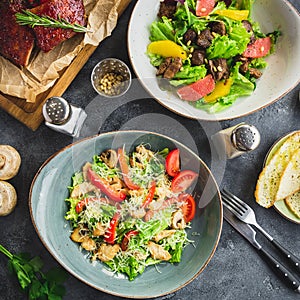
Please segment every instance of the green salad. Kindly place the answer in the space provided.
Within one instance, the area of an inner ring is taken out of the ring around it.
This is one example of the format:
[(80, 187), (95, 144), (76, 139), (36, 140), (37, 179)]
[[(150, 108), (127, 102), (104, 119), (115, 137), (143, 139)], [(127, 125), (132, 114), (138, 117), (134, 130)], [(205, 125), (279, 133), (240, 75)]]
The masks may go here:
[(69, 189), (70, 195), (66, 200), (68, 207), (65, 218), (70, 221), (72, 228), (71, 239), (80, 245), (81, 249), (88, 252), (92, 261), (98, 260), (106, 264), (113, 272), (126, 274), (130, 280), (143, 273), (146, 267), (164, 262), (173, 264), (180, 262), (183, 249), (192, 242), (187, 235), (187, 230), (196, 212), (196, 206), (194, 198), (188, 191), (194, 184), (198, 176), (193, 170), (180, 170), (180, 156), (179, 149), (164, 149), (158, 152), (154, 152), (145, 145), (138, 145), (132, 153), (127, 154), (124, 147), (116, 150), (109, 149), (93, 157), (93, 161), (85, 164), (80, 172), (75, 173), (72, 179), (72, 185)]
[(187, 101), (196, 108), (203, 109), (210, 113), (220, 112), (234, 103), (237, 98), (251, 95), (256, 87), (256, 82), (262, 75), (262, 71), (267, 65), (265, 57), (274, 52), (274, 46), (280, 33), (277, 29), (269, 33), (263, 33), (258, 23), (252, 20), (251, 13), (255, 0), (228, 0), (224, 1), (210, 0), (165, 0), (160, 2), (157, 18), (150, 26), (150, 42), (147, 48), (147, 53), (153, 66), (157, 68), (157, 77), (168, 83), (181, 99)]

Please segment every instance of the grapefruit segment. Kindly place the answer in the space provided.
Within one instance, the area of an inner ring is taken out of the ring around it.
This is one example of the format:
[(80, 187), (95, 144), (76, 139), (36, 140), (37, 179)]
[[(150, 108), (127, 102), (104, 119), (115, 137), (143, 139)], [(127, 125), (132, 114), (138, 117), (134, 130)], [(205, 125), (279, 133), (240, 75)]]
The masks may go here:
[(210, 74), (205, 77), (189, 85), (181, 87), (177, 91), (178, 96), (183, 100), (190, 101), (196, 101), (200, 99), (213, 91), (215, 87), (215, 83), (213, 78), (211, 74)]
[(266, 38), (262, 38), (258, 39), (253, 43), (247, 46), (247, 49), (244, 51), (243, 56), (249, 58), (258, 58), (266, 56), (269, 52), (271, 48), (272, 43), (270, 37), (264, 37)]
[(215, 4), (215, 0), (197, 0), (196, 7), (196, 16), (202, 17), (204, 16), (208, 16), (210, 12), (214, 9)]

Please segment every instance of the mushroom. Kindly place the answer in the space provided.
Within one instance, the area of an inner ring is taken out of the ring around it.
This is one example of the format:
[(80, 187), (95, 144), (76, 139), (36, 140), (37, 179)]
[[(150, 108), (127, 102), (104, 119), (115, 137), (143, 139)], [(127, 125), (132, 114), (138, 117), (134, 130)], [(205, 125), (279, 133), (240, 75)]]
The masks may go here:
[(83, 182), (75, 186), (70, 195), (71, 198), (78, 198), (90, 192), (97, 191), (97, 188), (95, 186), (88, 182)]
[(82, 232), (83, 229), (80, 227), (76, 227), (72, 233), (70, 237), (74, 242), (76, 242), (81, 243), (81, 247), (86, 250), (89, 251), (95, 250), (96, 248), (96, 242), (91, 238), (87, 235), (83, 235)]
[(14, 209), (17, 203), (17, 196), (15, 188), (9, 183), (5, 181), (0, 181), (0, 216), (5, 216), (11, 213)]
[(11, 146), (7, 145), (0, 145), (0, 180), (7, 180), (13, 178), (18, 172), (21, 162), (21, 158), (17, 150)]
[(112, 176), (114, 177), (110, 177), (108, 180), (111, 190), (112, 188), (115, 191), (121, 191), (125, 193), (126, 194), (128, 193), (128, 189), (126, 187), (124, 182), (117, 176)]
[(78, 242), (79, 243), (83, 241), (84, 237), (85, 236), (81, 234), (81, 229), (80, 227), (76, 227), (72, 233), (70, 237), (74, 242)]
[(116, 151), (111, 149), (110, 149), (101, 153), (100, 157), (105, 164), (110, 168), (112, 169), (112, 168), (116, 167), (118, 161), (118, 157)]
[(172, 228), (177, 229), (184, 229), (186, 226), (186, 222), (185, 222), (183, 213), (181, 209), (180, 209), (173, 213), (172, 218)]
[(88, 171), (92, 166), (93, 165), (89, 162), (87, 162), (83, 167), (82, 169), (83, 173), (84, 181), (88, 181), (88, 177), (87, 175)]
[(136, 147), (136, 151), (134, 154), (134, 158), (132, 155), (129, 160), (131, 167), (136, 167), (142, 169), (144, 168), (143, 162), (146, 161), (150, 161), (150, 160), (154, 155), (154, 153), (150, 150), (146, 149), (145, 146), (141, 145)]

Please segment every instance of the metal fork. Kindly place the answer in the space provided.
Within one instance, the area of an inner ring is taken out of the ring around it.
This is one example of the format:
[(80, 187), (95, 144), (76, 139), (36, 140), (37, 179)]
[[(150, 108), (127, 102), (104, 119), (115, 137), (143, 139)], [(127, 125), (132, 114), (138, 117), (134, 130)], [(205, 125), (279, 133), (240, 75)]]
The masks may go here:
[(233, 194), (227, 190), (223, 189), (221, 192), (223, 203), (232, 213), (242, 221), (248, 224), (254, 225), (278, 250), (287, 258), (296, 269), (300, 275), (300, 259), (298, 258), (280, 244), (257, 223), (255, 214), (252, 208), (243, 201)]

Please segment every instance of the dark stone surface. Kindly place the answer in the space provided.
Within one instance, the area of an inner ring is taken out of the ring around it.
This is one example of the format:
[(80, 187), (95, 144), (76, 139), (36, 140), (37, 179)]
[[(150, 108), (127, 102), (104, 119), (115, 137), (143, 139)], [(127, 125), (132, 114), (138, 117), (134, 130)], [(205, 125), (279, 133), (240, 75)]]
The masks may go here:
[[(85, 134), (124, 129), (142, 129), (156, 131), (170, 136), (184, 143), (198, 153), (212, 169), (219, 183), (238, 195), (243, 196), (245, 201), (253, 207), (261, 225), (283, 244), (299, 257), (300, 251), (299, 225), (290, 222), (277, 213), (273, 208), (267, 210), (255, 204), (253, 197), (254, 188), (266, 154), (273, 142), (286, 133), (300, 128), (300, 103), (298, 99), (299, 85), (280, 100), (270, 106), (252, 114), (235, 120), (218, 123), (200, 122), (179, 116), (161, 106), (147, 94), (135, 79), (129, 92), (122, 98), (114, 102), (98, 98), (91, 85), (89, 79), (93, 66), (100, 60), (107, 57), (116, 57), (130, 64), (126, 47), (126, 33), (128, 21), (133, 7), (133, 2), (120, 20), (111, 37), (102, 42), (63, 96), (70, 102), (86, 109), (90, 116)], [(261, 259), (255, 249), (246, 242), (231, 226), (224, 222), (221, 239), (215, 254), (205, 270), (190, 284), (173, 294), (160, 298), (181, 300), (194, 299), (257, 299), (288, 300), (297, 298), (296, 294), (287, 288), (284, 284)], [(73, 142), (73, 138), (53, 131), (42, 124), (35, 133), (30, 130), (3, 111), (0, 111), (0, 144), (9, 144), (18, 149), (22, 157), (22, 165), (17, 176), (10, 181), (16, 188), (18, 195), (18, 205), (11, 215), (0, 218), (0, 243), (13, 252), (29, 252), (33, 255), (39, 255), (44, 260), (46, 269), (57, 265), (57, 263), (41, 243), (32, 224), (28, 204), (28, 198), (31, 181), (43, 162), (55, 152)], [(212, 157), (207, 137), (218, 129), (231, 126), (243, 121), (255, 125), (262, 135), (262, 141), (258, 149), (248, 154), (223, 163), (216, 162)], [(8, 273), (6, 256), (0, 255), (0, 300), (26, 299), (25, 295), (21, 293), (16, 279)], [(111, 300), (120, 298), (103, 293), (88, 286), (71, 276), (66, 283), (67, 293), (64, 299), (96, 299)], [(259, 236), (259, 241), (273, 252), (273, 248), (263, 237)], [(291, 0), (295, 7), (300, 10), (300, 0)]]

